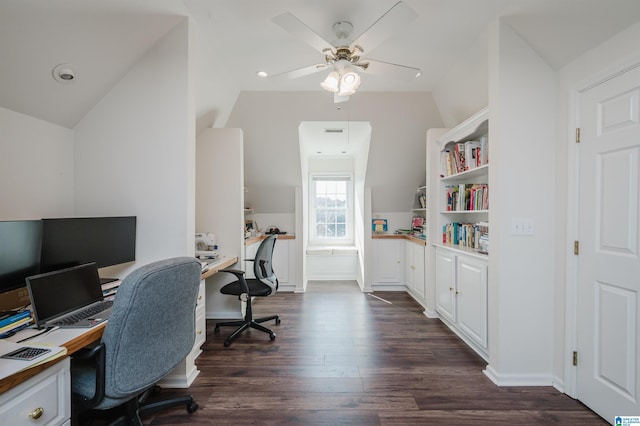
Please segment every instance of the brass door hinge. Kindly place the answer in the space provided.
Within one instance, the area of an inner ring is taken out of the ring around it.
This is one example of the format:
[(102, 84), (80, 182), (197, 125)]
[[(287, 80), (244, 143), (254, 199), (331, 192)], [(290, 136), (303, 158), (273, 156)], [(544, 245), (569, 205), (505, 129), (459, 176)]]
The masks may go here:
[(575, 139), (576, 143), (580, 143), (581, 141), (580, 137), (581, 135), (581, 130), (580, 128), (576, 128), (575, 135)]
[(573, 366), (577, 366), (578, 364), (578, 355), (577, 351), (574, 351), (573, 354), (573, 358), (572, 360)]
[(577, 255), (579, 254), (579, 241), (575, 240), (577, 241), (574, 241), (574, 254)]

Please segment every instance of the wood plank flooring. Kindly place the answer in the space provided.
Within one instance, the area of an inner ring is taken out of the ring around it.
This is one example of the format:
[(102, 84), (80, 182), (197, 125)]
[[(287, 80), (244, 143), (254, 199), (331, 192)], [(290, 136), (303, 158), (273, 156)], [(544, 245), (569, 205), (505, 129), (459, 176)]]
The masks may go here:
[(265, 324), (276, 332), (277, 339), (271, 342), (267, 334), (254, 330), (245, 333), (228, 348), (223, 348), (223, 340), (233, 329), (223, 327), (220, 333), (214, 333), (214, 321), (208, 321), (207, 341), (197, 362), (201, 372), (190, 389), (164, 389), (159, 396), (192, 394), (201, 407), (191, 416), (182, 408), (163, 411), (145, 420), (145, 424), (160, 425), (437, 425), (603, 425), (607, 423), (580, 403), (550, 387), (497, 387), (481, 372), (487, 364), (438, 320), (425, 318), (422, 307), (404, 292), (376, 292), (384, 301), (360, 292), (356, 284), (351, 282), (331, 283), (311, 283), (305, 294), (281, 293), (255, 301), (254, 308), (256, 316), (278, 313), (282, 321), (281, 325)]

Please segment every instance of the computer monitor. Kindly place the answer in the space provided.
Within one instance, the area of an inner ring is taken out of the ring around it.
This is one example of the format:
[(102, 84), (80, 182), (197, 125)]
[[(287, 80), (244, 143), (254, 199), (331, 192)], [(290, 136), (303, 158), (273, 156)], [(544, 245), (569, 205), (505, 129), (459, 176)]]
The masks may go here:
[(0, 221), (0, 294), (8, 291), (26, 286), (25, 277), (40, 273), (40, 256), (42, 229), (42, 222), (39, 220), (23, 220), (19, 221)]
[(98, 268), (130, 262), (135, 260), (136, 233), (136, 216), (124, 216), (122, 217), (91, 217), (43, 219), (41, 261), (41, 272), (47, 272), (88, 263), (95, 262)]

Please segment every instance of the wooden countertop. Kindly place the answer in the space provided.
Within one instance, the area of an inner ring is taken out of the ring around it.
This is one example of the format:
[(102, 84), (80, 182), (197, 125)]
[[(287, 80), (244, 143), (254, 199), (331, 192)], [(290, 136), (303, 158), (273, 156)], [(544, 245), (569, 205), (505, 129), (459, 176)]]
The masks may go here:
[(372, 239), (398, 239), (407, 240), (420, 245), (426, 246), (426, 240), (424, 239), (405, 234), (372, 234)]
[[(259, 235), (261, 236), (250, 237), (245, 239), (245, 247), (250, 245), (261, 241), (267, 238), (270, 235)], [(277, 239), (287, 240), (291, 240), (295, 239), (295, 235), (283, 234), (277, 234)]]
[(210, 277), (219, 271), (228, 267), (238, 262), (238, 257), (231, 257), (229, 258), (221, 258), (219, 263), (215, 263), (217, 262), (212, 262), (213, 265), (206, 271), (202, 275), (202, 280)]

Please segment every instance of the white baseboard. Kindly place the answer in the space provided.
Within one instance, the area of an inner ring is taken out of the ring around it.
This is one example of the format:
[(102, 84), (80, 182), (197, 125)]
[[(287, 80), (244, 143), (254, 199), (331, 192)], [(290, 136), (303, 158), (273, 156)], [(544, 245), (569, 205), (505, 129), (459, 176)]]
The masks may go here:
[(435, 319), (439, 318), (439, 314), (435, 310), (425, 309), (425, 311), (423, 312), (426, 317), (429, 318)]
[(553, 380), (551, 375), (541, 374), (502, 374), (497, 372), (491, 365), (487, 365), (486, 369), (482, 371), (493, 383), (499, 386), (553, 386)]

